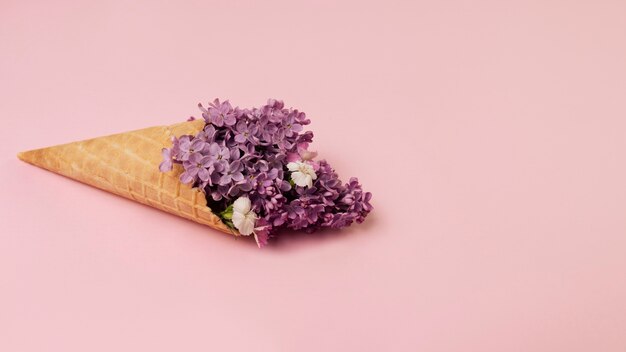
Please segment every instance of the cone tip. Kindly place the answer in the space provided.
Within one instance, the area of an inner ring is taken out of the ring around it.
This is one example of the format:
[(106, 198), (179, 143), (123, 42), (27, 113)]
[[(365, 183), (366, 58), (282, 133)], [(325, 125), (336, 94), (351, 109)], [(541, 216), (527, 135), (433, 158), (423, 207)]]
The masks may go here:
[(29, 151), (22, 151), (17, 153), (17, 158), (22, 161), (33, 164), (33, 150)]

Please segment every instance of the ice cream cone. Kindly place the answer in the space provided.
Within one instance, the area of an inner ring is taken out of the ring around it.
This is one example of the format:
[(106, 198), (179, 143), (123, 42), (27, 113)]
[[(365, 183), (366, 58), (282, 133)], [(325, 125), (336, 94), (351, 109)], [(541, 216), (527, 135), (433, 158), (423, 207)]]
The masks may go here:
[(18, 153), (18, 158), (26, 162), (84, 183), (167, 212), (211, 227), (220, 231), (235, 235), (239, 235), (223, 223), (211, 210), (207, 205), (204, 192), (181, 183), (179, 177), (183, 170), (179, 164), (175, 164), (172, 171), (165, 173), (159, 171), (159, 164), (162, 160), (161, 153), (162, 148), (171, 146), (171, 137), (187, 134), (194, 135), (204, 127), (204, 120), (197, 120), (166, 126), (159, 126), (81, 141)]

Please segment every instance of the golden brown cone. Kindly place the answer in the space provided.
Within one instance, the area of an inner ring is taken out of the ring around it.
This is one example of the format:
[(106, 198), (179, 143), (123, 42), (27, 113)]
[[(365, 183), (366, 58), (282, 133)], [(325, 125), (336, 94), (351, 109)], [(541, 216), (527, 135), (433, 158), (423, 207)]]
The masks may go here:
[(204, 193), (181, 183), (178, 176), (183, 172), (181, 165), (175, 164), (172, 171), (165, 173), (159, 171), (159, 165), (162, 160), (161, 152), (162, 148), (171, 146), (171, 137), (187, 134), (194, 135), (204, 127), (204, 120), (196, 120), (167, 126), (159, 126), (29, 151), (19, 153), (18, 158), (26, 162), (101, 189), (205, 225), (229, 234), (238, 235), (221, 221), (206, 204)]

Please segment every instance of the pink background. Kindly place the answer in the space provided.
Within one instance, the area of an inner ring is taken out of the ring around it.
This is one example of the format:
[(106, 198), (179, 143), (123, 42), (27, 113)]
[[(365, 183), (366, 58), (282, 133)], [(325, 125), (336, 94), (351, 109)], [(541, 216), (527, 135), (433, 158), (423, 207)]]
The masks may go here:
[[(310, 2), (104, 1), (4, 1), (0, 2), (1, 233), (0, 238), (0, 351), (383, 351), (626, 351), (626, 1), (382, 1)], [(375, 211), (365, 223), (342, 232), (288, 237), (261, 251), (250, 241), (233, 239), (196, 224), (105, 193), (19, 162), (15, 156), (18, 151), (154, 125), (174, 123), (198, 114), (196, 103), (226, 97), (239, 106), (254, 106), (273, 96), (309, 113), (316, 136), (314, 147), (346, 178), (355, 174), (374, 195)]]

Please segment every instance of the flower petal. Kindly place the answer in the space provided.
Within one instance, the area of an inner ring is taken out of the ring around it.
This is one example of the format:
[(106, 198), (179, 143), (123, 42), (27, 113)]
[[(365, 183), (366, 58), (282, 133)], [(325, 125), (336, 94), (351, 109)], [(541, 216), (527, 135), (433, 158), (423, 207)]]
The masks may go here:
[(167, 160), (160, 163), (159, 168), (161, 172), (167, 172), (171, 170), (172, 169), (172, 165), (171, 161)]
[(180, 176), (180, 181), (185, 184), (191, 183), (194, 179), (195, 178), (188, 173), (187, 172), (183, 172)]
[(239, 212), (233, 211), (232, 218), (233, 225), (238, 229), (241, 227), (245, 219), (245, 215), (243, 213)]
[(210, 174), (208, 170), (204, 168), (200, 168), (198, 172), (198, 177), (203, 181), (208, 181), (210, 177)]
[(235, 212), (233, 215), (233, 223), (242, 235), (247, 236), (251, 235), (253, 233), (254, 229), (255, 222), (255, 218), (253, 218), (245, 216), (243, 218), (237, 217), (237, 224), (235, 224)]
[(303, 187), (307, 186), (307, 184), (306, 175), (298, 171), (299, 172), (293, 172), (292, 175), (292, 179), (297, 186)]
[(247, 197), (239, 197), (233, 204), (233, 211), (236, 212), (240, 213), (245, 216), (251, 209), (251, 202), (249, 198)]

